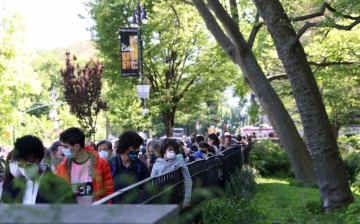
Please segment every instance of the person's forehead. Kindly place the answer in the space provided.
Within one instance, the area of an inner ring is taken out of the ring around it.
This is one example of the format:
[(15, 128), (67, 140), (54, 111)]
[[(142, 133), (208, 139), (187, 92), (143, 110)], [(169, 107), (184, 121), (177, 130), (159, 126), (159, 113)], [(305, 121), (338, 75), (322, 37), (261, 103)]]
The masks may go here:
[(18, 162), (22, 162), (27, 163), (28, 162), (32, 163), (36, 161), (36, 157), (35, 159), (34, 155), (30, 155), (26, 156), (27, 157), (17, 159)]
[(71, 145), (69, 143), (61, 142), (61, 146), (66, 147)]
[(100, 144), (98, 147), (98, 148), (105, 149), (110, 149), (107, 143), (102, 143), (104, 144)]
[(139, 147), (131, 146), (128, 148), (128, 150), (137, 151), (139, 150)]

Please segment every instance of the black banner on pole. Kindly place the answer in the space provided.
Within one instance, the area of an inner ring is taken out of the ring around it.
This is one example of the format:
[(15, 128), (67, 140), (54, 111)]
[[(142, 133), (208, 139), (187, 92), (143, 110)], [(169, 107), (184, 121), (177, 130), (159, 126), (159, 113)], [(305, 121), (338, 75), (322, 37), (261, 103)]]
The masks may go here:
[(119, 34), (120, 32), (120, 38), (121, 60), (121, 71), (122, 77), (139, 77), (139, 60), (138, 47), (137, 32), (137, 28), (121, 28)]

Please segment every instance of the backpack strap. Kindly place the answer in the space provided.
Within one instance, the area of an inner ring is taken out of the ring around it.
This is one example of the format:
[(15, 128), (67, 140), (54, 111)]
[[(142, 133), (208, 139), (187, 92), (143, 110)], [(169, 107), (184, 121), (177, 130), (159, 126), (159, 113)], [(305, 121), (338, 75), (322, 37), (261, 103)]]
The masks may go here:
[(141, 181), (141, 165), (139, 161), (138, 160), (137, 167), (137, 173), (138, 181)]
[(112, 177), (114, 177), (118, 172), (121, 162), (119, 154), (117, 155), (115, 160), (112, 160), (111, 167), (112, 165)]
[[(112, 165), (112, 175), (114, 178), (114, 175), (118, 173), (120, 169), (120, 165), (122, 165), (122, 162), (120, 158), (120, 155), (117, 155), (116, 158), (116, 160), (112, 160), (111, 167)], [(137, 176), (139, 182), (141, 179), (141, 165), (139, 161), (137, 163)]]

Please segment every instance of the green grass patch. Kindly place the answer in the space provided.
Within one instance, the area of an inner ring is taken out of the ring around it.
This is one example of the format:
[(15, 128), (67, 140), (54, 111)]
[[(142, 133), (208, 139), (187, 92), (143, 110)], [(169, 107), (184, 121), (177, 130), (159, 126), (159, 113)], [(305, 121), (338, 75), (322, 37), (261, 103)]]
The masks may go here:
[(355, 202), (351, 209), (351, 217), (343, 214), (345, 213), (336, 212), (333, 214), (325, 214), (322, 212), (322, 208), (319, 189), (290, 186), (288, 181), (284, 179), (264, 178), (257, 178), (256, 180), (258, 184), (258, 191), (251, 200), (251, 204), (256, 206), (258, 211), (262, 213), (265, 217), (259, 223), (279, 223), (283, 224), (288, 223), (302, 223), (300, 224), (309, 223), (322, 223), (326, 224), (339, 223), (360, 223), (360, 219), (355, 218), (360, 216), (360, 194), (354, 194), (355, 198)]

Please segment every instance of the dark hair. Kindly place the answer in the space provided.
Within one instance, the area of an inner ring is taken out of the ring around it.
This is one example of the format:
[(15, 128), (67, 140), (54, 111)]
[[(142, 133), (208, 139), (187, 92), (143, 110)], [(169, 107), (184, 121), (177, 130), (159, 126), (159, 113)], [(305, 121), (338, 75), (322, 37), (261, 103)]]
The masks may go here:
[(191, 143), (194, 143), (195, 142), (196, 134), (197, 133), (191, 133), (190, 135), (190, 139)]
[(51, 153), (49, 154), (55, 155), (58, 150), (58, 147), (61, 146), (61, 142), (60, 141), (57, 141), (53, 142), (53, 143), (50, 147), (48, 151)]
[(215, 148), (213, 146), (209, 146), (207, 149), (207, 153), (209, 153), (209, 152), (214, 154), (215, 156), (216, 151), (215, 153)]
[(85, 136), (83, 132), (83, 131), (78, 128), (74, 127), (71, 127), (62, 132), (59, 139), (61, 142), (70, 144), (72, 146), (76, 144), (80, 144), (81, 147), (84, 148), (85, 142)]
[(205, 149), (209, 148), (210, 145), (204, 141), (201, 141), (199, 144), (199, 148), (207, 148)]
[(220, 143), (218, 136), (215, 134), (213, 133), (209, 135), (208, 138), (214, 141), (213, 144), (214, 145), (218, 147), (219, 147)]
[(103, 140), (99, 141), (96, 145), (96, 151), (98, 151), (99, 144), (100, 145), (105, 144), (106, 143), (111, 151), (112, 149), (112, 143), (110, 141), (106, 140)]
[(88, 139), (85, 143), (85, 145), (91, 146), (96, 152), (97, 150), (97, 146), (93, 141), (89, 140)]
[(196, 143), (200, 143), (200, 142), (205, 140), (204, 136), (200, 135), (198, 136), (196, 136), (195, 141)]
[(37, 137), (30, 135), (26, 135), (22, 137), (17, 139), (14, 145), (13, 158), (14, 159), (16, 160), (21, 159), (25, 159), (30, 156), (34, 156), (34, 158), (39, 160), (43, 159), (44, 155), (44, 146), (41, 140)]
[(120, 154), (125, 152), (132, 146), (136, 148), (140, 147), (143, 143), (144, 141), (143, 139), (138, 133), (134, 131), (129, 130), (124, 132), (119, 136), (119, 140), (118, 145), (116, 150), (117, 154)]
[(169, 138), (165, 138), (162, 142), (160, 150), (160, 154), (162, 158), (163, 158), (168, 147), (172, 147), (173, 148), (175, 152), (179, 152), (179, 144), (175, 139)]

